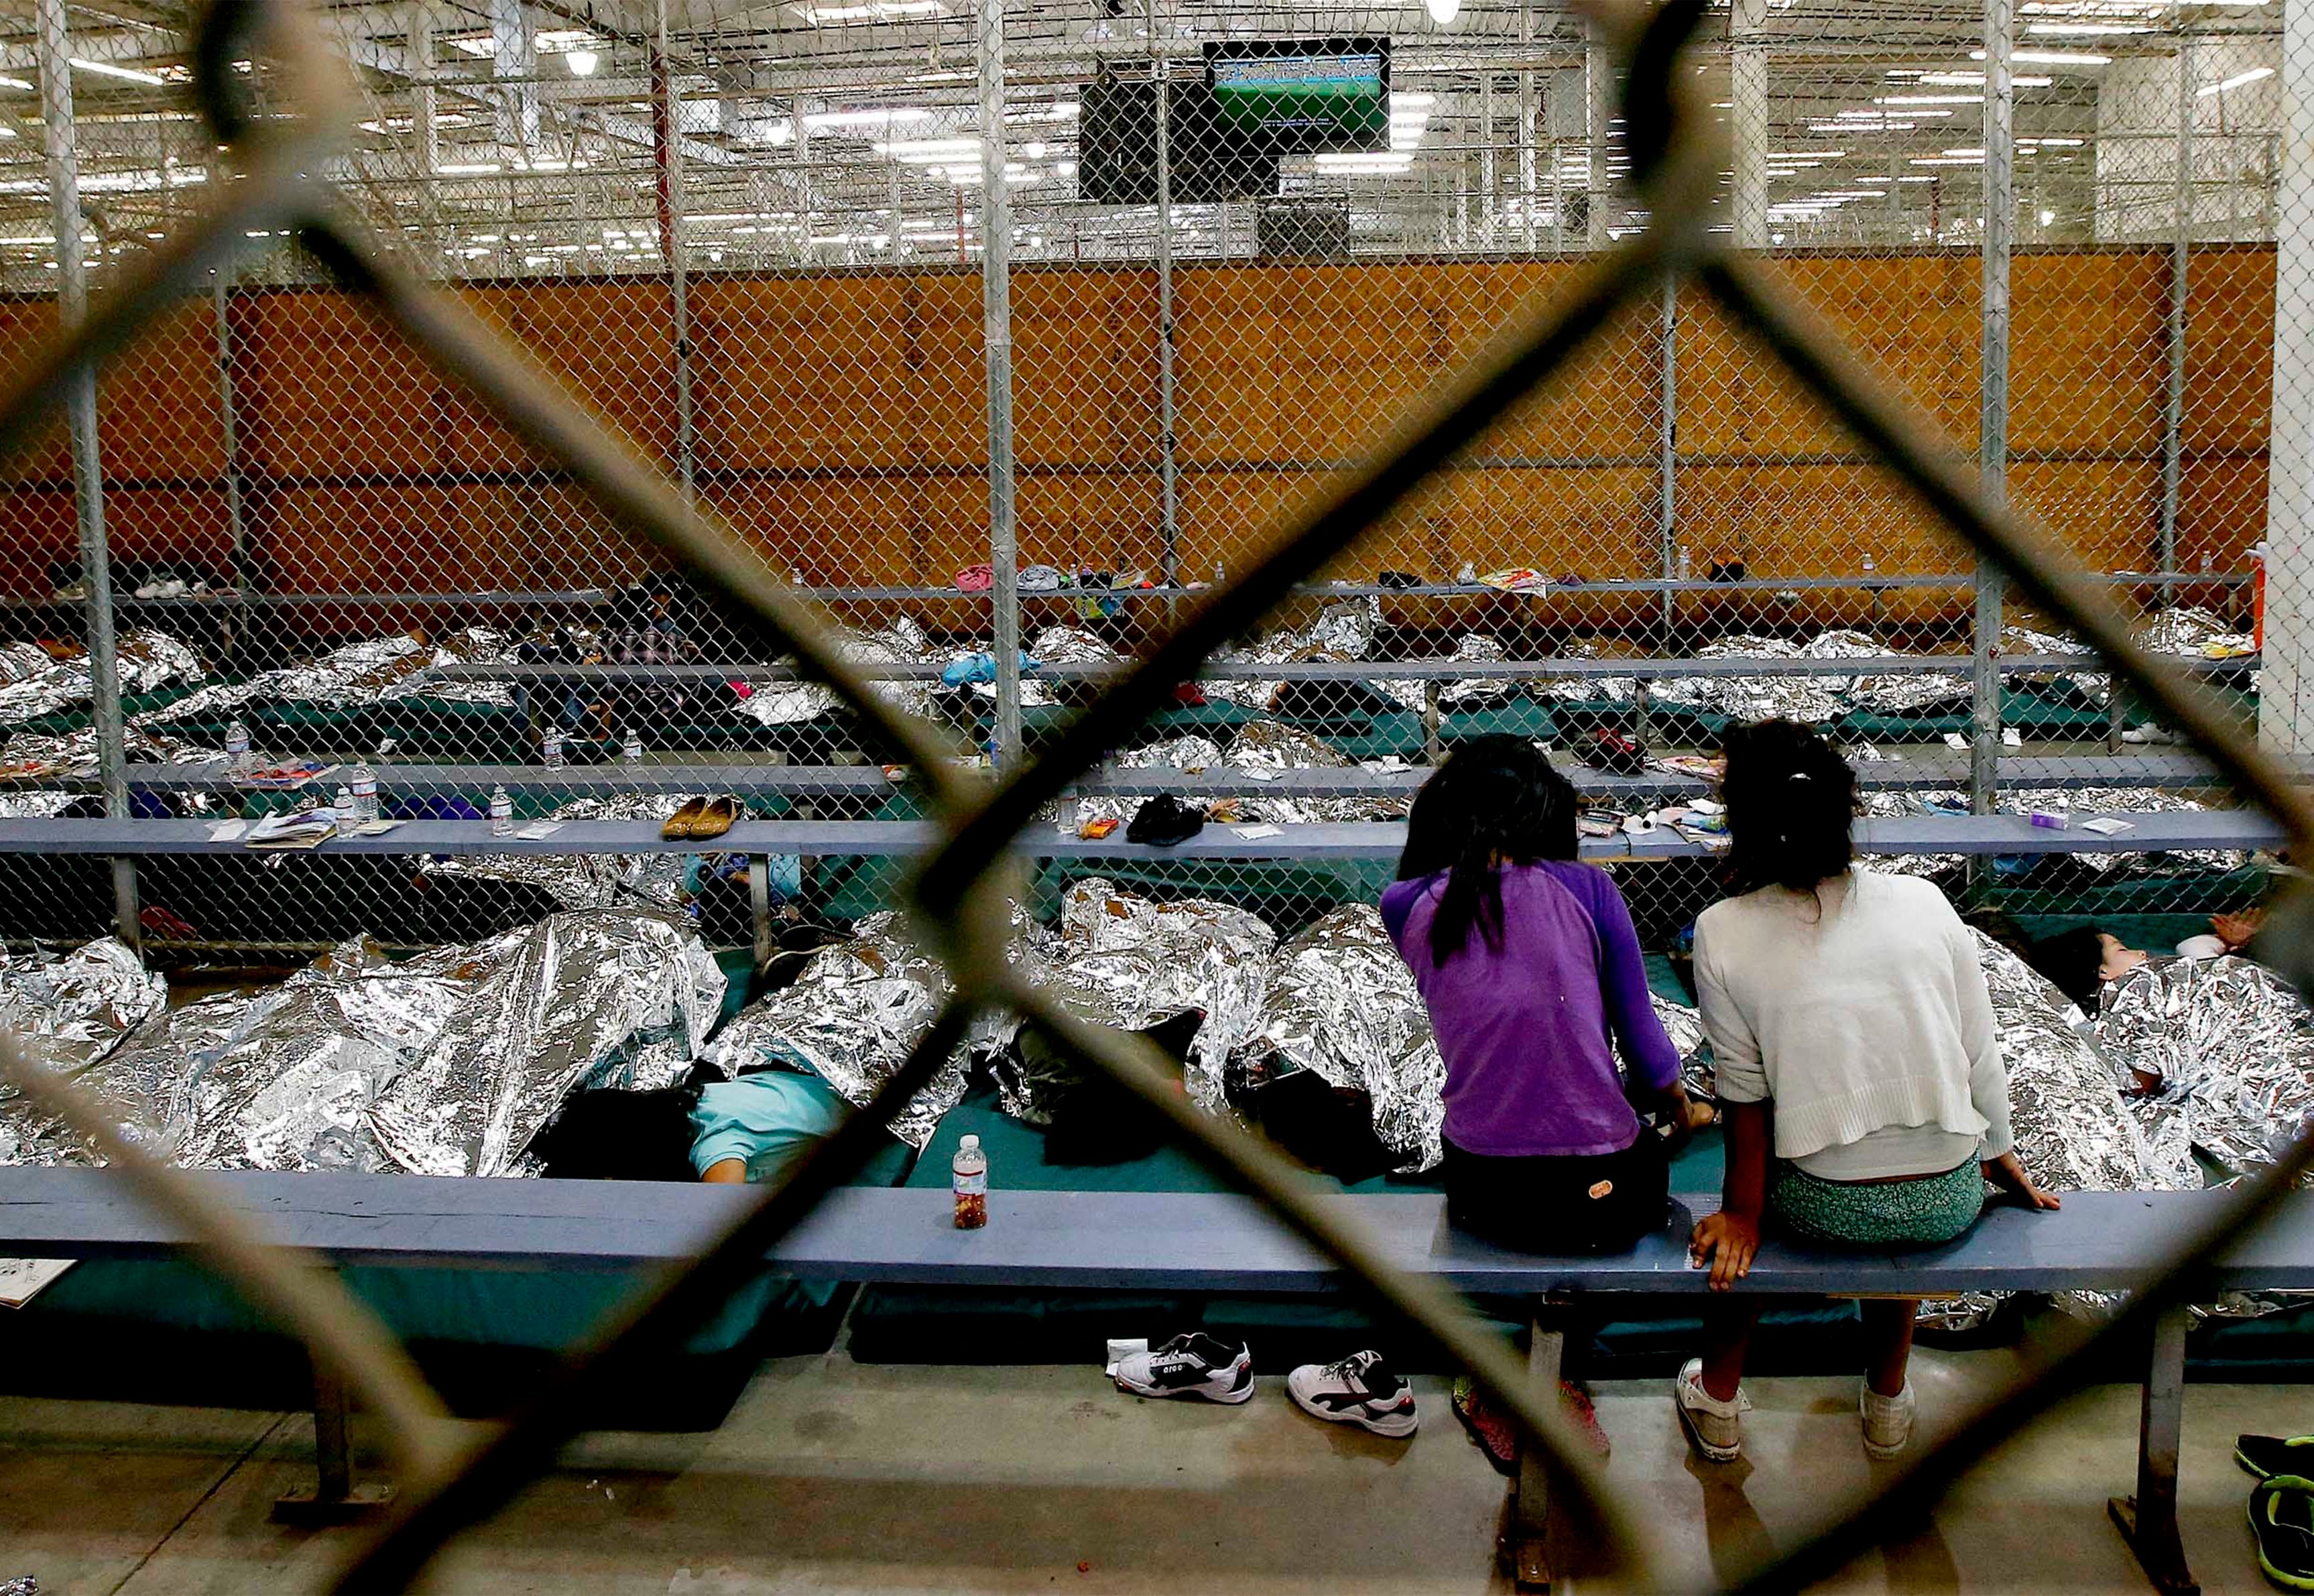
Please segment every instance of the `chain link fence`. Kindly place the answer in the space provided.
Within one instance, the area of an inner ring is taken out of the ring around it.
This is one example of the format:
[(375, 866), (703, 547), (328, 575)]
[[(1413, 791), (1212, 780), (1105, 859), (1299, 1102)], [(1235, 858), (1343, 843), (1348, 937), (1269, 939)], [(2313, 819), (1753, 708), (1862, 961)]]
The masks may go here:
[[(1987, 496), (2040, 525), (2195, 681), (2194, 701), (2157, 709), (2038, 602), (2012, 594), (1852, 425), (1721, 278), (1605, 296), (1595, 258), (1650, 236), (1611, 40), (1567, 9), (1136, 6), (974, 12), (932, 0), (743, 10), (493, 4), (342, 10), (324, 28), (358, 81), (358, 133), (319, 164), (395, 271), (430, 280), (736, 535), (748, 570), (792, 587), (908, 733), (794, 665), (791, 629), (675, 557), (574, 458), (412, 343), (336, 247), (245, 228), (252, 247), (103, 369), (92, 401), (0, 466), (2, 816), (199, 824), (122, 878), (102, 850), (0, 851), (0, 937), (17, 944), (125, 932), (155, 959), (304, 954), (364, 935), (401, 949), (473, 942), (562, 910), (651, 905), (693, 914), (707, 941), (768, 958), (797, 921), (851, 928), (903, 900), (955, 762), (989, 763), (1035, 791), (1026, 914), (1064, 936), (1072, 885), (1248, 912), (1273, 947), (1372, 909), (1420, 775), (1461, 740), (1499, 732), (1550, 743), (1586, 798), (1585, 848), (1616, 872), (1649, 949), (1672, 956), (1719, 886), (1710, 763), (1729, 724), (1785, 714), (1850, 749), (1885, 864), (1925, 873), (2018, 946), (2083, 924), (2159, 952), (2268, 899), (2283, 830), (2181, 738), (2194, 705), (2295, 758), (2302, 595), (2309, 182), (2284, 164), (2301, 6), (1732, 0), (1683, 64), (1735, 153), (1698, 212), (1705, 238), (1762, 255), (1888, 388), (1973, 454)], [(52, 4), (49, 36), (11, 40), (0, 69), (0, 381), (30, 373), (84, 287), (97, 313), (244, 174), (192, 100), (189, 20), (124, 27)], [(1590, 293), (1613, 310), (1558, 382), (1515, 401), (1221, 639), (1199, 636), (1160, 699), (1104, 690), (1281, 563), (1281, 539), (1409, 454), (1400, 419), (1549, 306)], [(361, 798), (375, 776), (382, 816), (421, 827), (504, 819), (526, 843), (254, 855), (216, 829)], [(765, 829), (724, 854), (644, 842), (690, 797), (729, 792)], [(1189, 799), (1205, 829), (1170, 854), (1109, 842), (1154, 798)], [(1108, 755), (1050, 792), (1037, 752)]]

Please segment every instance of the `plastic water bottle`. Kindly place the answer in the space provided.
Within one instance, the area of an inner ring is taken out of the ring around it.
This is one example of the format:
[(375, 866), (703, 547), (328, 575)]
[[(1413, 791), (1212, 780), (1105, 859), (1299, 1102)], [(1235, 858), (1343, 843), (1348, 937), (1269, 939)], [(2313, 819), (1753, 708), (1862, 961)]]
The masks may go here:
[(380, 812), (377, 776), (366, 761), (357, 763), (350, 774), (353, 818), (357, 824), (366, 824), (377, 821)]
[(336, 789), (332, 803), (332, 813), (340, 823), (349, 824), (353, 822), (355, 814), (351, 794), (348, 787), (341, 785)]
[(237, 718), (230, 722), (225, 733), (225, 746), (229, 773), (238, 774), (249, 769), (252, 763), (250, 734), (244, 723)]
[(987, 1220), (988, 1160), (976, 1133), (962, 1135), (952, 1163), (952, 1184), (955, 1228), (973, 1230), (985, 1226)]
[(630, 727), (623, 734), (622, 751), (622, 761), (628, 764), (638, 764), (641, 762), (643, 754), (642, 744), (638, 732)]
[(489, 813), (490, 833), (495, 836), (505, 836), (510, 834), (513, 829), (512, 801), (503, 784), (493, 788), (490, 801)]
[(559, 770), (564, 768), (563, 738), (559, 729), (550, 728), (543, 733), (542, 739), (543, 763), (547, 770)]

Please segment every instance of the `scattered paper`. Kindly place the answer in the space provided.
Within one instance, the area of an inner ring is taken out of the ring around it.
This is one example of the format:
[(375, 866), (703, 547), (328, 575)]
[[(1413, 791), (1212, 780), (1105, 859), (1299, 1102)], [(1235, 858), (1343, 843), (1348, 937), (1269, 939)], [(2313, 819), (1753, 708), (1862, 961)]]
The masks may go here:
[(1246, 769), (1241, 772), (1246, 779), (1264, 782), (1277, 780), (1283, 772), (1278, 771), (1263, 769)]
[(249, 830), (250, 823), (244, 820), (234, 819), (212, 823), (208, 831), (209, 839), (213, 842), (222, 842), (236, 840), (241, 837)]
[(69, 1259), (0, 1258), (0, 1308), (21, 1308), (72, 1267), (75, 1260)]
[(1944, 735), (1944, 741), (1947, 746), (1956, 751), (1966, 752), (1971, 748), (1971, 742), (1968, 736), (1959, 732), (1949, 732)]
[(1230, 828), (1240, 838), (1250, 841), (1258, 841), (1282, 834), (1280, 826), (1267, 824), (1235, 825)]
[(2082, 823), (2081, 828), (2106, 836), (2116, 835), (2134, 829), (2133, 824), (2110, 817), (2101, 817)]
[(561, 829), (561, 822), (537, 821), (525, 825), (514, 833), (517, 837), (526, 840), (541, 840)]
[(2004, 727), (2001, 733), (2001, 744), (2004, 748), (2012, 749), (2019, 749), (2023, 745), (2020, 733), (2015, 727)]
[(401, 819), (382, 818), (365, 822), (356, 828), (355, 834), (362, 836), (382, 836), (389, 833), (407, 823)]

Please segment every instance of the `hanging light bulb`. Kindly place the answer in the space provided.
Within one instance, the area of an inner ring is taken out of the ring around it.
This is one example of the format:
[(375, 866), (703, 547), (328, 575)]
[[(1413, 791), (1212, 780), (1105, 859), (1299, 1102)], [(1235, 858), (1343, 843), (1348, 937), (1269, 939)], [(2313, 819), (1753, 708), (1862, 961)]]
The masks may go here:
[(1459, 13), (1461, 0), (1425, 0), (1425, 7), (1431, 20), (1440, 27), (1450, 26)]
[(591, 76), (596, 71), (599, 63), (599, 53), (591, 49), (575, 48), (563, 52), (566, 64), (572, 75), (583, 77)]

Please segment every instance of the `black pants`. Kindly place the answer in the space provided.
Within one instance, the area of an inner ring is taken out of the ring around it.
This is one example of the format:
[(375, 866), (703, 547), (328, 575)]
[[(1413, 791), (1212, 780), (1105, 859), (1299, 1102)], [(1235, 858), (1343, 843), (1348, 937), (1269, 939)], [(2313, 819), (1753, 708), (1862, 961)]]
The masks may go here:
[(1505, 1157), (1471, 1154), (1445, 1142), (1443, 1171), (1451, 1223), (1507, 1249), (1553, 1256), (1592, 1255), (1626, 1250), (1667, 1223), (1668, 1158), (1659, 1136), (1644, 1130), (1632, 1146), (1616, 1153), (1579, 1157)]

